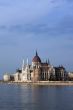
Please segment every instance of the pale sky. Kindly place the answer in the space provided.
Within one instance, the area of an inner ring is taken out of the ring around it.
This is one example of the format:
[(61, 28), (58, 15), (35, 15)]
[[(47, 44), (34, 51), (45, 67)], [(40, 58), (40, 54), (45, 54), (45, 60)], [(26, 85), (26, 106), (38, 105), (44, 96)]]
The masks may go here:
[(53, 64), (53, 66), (64, 65), (67, 71), (73, 71), (73, 0), (0, 0), (0, 74), (1, 78), (2, 76), (5, 72), (13, 73), (17, 70), (16, 69), (21, 67), (22, 61), (24, 59), (26, 63), (26, 59), (28, 56), (29, 60), (29, 63), (31, 63), (32, 59), (35, 54), (36, 48), (38, 52), (38, 53), (42, 60), (43, 61), (45, 61), (49, 58), (51, 64)]

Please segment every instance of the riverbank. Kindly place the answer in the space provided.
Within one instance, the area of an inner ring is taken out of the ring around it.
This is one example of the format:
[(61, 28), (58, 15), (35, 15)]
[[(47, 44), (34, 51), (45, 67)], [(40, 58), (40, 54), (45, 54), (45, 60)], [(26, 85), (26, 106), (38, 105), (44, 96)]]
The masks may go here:
[(61, 86), (73, 86), (73, 81), (44, 81), (32, 82), (31, 81), (27, 82), (20, 82), (10, 81), (4, 82), (6, 81), (0, 81), (0, 84), (22, 84), (35, 85), (43, 85), (54, 86), (58, 86), (56, 85)]

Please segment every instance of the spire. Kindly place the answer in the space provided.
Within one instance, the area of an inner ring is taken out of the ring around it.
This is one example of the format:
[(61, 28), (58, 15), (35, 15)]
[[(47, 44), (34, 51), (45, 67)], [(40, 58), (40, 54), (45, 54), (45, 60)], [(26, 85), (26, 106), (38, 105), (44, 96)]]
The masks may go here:
[(36, 51), (36, 56), (38, 56), (37, 49)]
[(47, 60), (46, 58), (46, 62), (47, 64)]
[(24, 65), (24, 60), (23, 58), (22, 69), (23, 71), (24, 69), (25, 63)]
[(24, 58), (23, 60), (23, 67), (24, 65)]
[(27, 59), (27, 67), (29, 65), (28, 58)]
[(48, 58), (48, 63), (50, 66), (50, 62)]
[(23, 58), (22, 69), (24, 66), (24, 60)]

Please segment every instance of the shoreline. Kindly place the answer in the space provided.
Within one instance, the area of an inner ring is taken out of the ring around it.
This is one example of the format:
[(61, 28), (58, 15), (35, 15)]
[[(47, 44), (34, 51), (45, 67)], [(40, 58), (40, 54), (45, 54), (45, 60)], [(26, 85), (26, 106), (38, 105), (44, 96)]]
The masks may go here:
[(7, 81), (0, 81), (0, 84), (14, 84), (27, 85), (40, 85), (47, 86), (45, 85), (50, 86), (73, 86), (73, 81), (45, 81), (31, 82), (32, 81), (26, 82), (21, 82), (9, 81), (5, 82)]

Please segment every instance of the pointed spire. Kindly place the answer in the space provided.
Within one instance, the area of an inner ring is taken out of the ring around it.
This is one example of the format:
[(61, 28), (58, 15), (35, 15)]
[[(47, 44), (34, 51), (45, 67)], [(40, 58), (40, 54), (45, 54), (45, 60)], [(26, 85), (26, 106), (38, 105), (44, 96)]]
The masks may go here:
[(28, 58), (27, 59), (27, 67), (29, 65)]
[(48, 63), (50, 66), (50, 62), (48, 58)]
[(47, 64), (47, 60), (46, 58), (46, 62)]
[(23, 60), (22, 67), (22, 72), (24, 70), (24, 66), (25, 66), (24, 62), (24, 58)]
[(23, 67), (24, 65), (24, 58), (23, 60)]
[(37, 49), (36, 51), (36, 56), (38, 56)]

